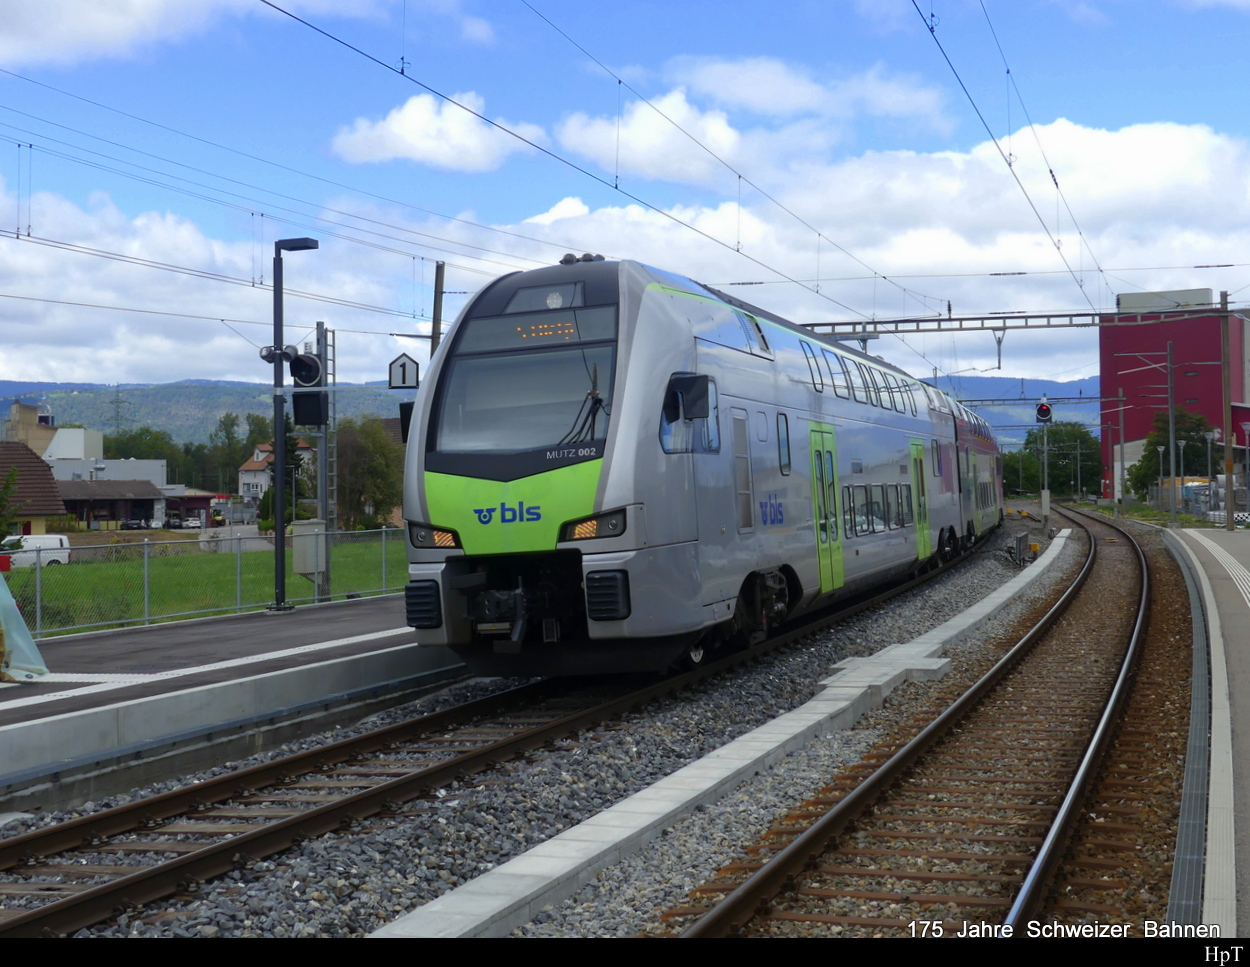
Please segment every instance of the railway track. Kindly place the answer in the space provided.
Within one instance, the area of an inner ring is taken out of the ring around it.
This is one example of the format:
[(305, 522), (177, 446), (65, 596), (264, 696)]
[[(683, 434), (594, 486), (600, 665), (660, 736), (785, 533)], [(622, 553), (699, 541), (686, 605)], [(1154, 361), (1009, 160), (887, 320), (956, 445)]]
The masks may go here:
[(543, 681), (364, 735), (0, 842), (0, 937), (64, 934), (114, 916), (117, 912), (182, 891), (193, 891), (198, 883), (308, 839), (361, 820), (583, 728), (656, 695), (667, 683), (623, 696), (620, 688), (578, 689), (575, 685)]
[(1131, 672), (1133, 644), (1140, 639), (1150, 596), (1145, 558), (1128, 535), (1099, 520), (1088, 525), (1090, 553), (1080, 578), (1052, 613), (950, 709), (900, 749), (882, 752), (877, 763), (842, 777), (772, 830), (745, 861), (733, 864), (663, 918), (684, 937), (707, 936), (1004, 935), (1004, 926), (1018, 935), (1036, 917), (1105, 743)]
[(434, 793), (440, 787), (622, 714), (626, 710), (708, 678), (811, 634), (836, 621), (875, 606), (936, 575), (939, 571), (827, 615), (785, 629), (765, 644), (640, 689), (626, 690), (619, 685), (582, 688), (571, 682), (543, 681), (364, 735), (19, 836), (0, 842), (0, 937), (64, 935), (168, 896), (193, 894), (202, 883), (314, 837), (399, 808), (402, 803)]

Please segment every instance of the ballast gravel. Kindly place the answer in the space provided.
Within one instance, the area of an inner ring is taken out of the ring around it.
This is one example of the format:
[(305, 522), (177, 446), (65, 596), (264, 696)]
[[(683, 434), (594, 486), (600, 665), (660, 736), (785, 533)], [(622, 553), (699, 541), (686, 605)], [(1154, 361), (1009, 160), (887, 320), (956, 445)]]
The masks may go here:
[[(367, 820), (353, 831), (321, 837), (205, 885), (193, 899), (155, 904), (77, 936), (359, 937), (569, 828), (814, 696), (836, 662), (909, 639), (951, 618), (1019, 573), (1005, 552), (1024, 523), (1011, 522), (965, 565), (873, 612), (848, 619), (818, 637), (629, 714), (615, 724), (579, 735), (544, 752), (444, 789), (438, 797), (409, 803), (397, 816)], [(637, 932), (657, 907), (678, 902), (785, 808), (820, 786), (840, 765), (855, 760), (877, 736), (877, 729), (857, 729), (816, 742), (718, 803), (700, 809), (641, 853), (603, 874), (572, 899), (515, 932), (516, 936), (627, 936)], [(4, 836), (109, 807), (348, 735), (353, 729), (311, 738), (216, 770), (149, 787), (62, 813), (44, 814), (4, 826)], [(515, 684), (493, 679), (466, 683), (363, 722), (361, 730), (422, 714)], [(1053, 582), (1048, 575), (1008, 608), (1013, 613), (1027, 608)]]

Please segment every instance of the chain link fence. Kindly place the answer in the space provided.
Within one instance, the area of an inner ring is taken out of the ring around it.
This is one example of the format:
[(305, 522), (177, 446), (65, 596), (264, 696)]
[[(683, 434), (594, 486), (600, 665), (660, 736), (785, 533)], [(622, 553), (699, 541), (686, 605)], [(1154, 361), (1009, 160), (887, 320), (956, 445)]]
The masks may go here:
[[(68, 562), (55, 559), (51, 550), (23, 551), (4, 577), (34, 637), (146, 624), (188, 617), (261, 610), (274, 601), (275, 555), (273, 537), (238, 536), (176, 541), (150, 541), (72, 547)], [(328, 595), (319, 596), (316, 579), (293, 571), (292, 537), (285, 538), (286, 601), (296, 604), (402, 591), (408, 577), (403, 530), (387, 527), (381, 530), (328, 533), (330, 578)]]

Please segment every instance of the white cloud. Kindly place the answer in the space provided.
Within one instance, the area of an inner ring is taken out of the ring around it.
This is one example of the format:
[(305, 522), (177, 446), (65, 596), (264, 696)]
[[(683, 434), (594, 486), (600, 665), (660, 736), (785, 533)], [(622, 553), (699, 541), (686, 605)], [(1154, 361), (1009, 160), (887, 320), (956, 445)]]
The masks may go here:
[(741, 142), (741, 134), (732, 127), (725, 113), (717, 110), (703, 112), (688, 102), (684, 90), (678, 89), (652, 101), (653, 107), (634, 101), (626, 109), (619, 125), (615, 118), (591, 118), (579, 111), (557, 125), (556, 136), (562, 146), (591, 158), (605, 170), (614, 171), (619, 163), (620, 169), (647, 177), (705, 184), (724, 169), (709, 153), (693, 141), (684, 131), (722, 158), (733, 159)]
[(801, 74), (779, 59), (767, 57), (755, 57), (734, 61), (717, 60), (708, 58), (680, 58), (670, 63), (668, 71), (678, 81), (698, 93), (730, 106), (744, 108), (758, 113), (787, 115), (822, 111), (828, 99), (828, 93), (824, 86)]
[[(533, 150), (522, 142), (476, 117), (462, 108), (426, 93), (414, 96), (378, 122), (360, 118), (349, 128), (341, 129), (333, 139), (333, 150), (346, 160), (357, 163), (389, 161), (399, 159), (416, 161), (447, 170), (480, 172), (496, 170), (512, 153)], [(546, 135), (540, 127), (526, 123), (514, 123), (496, 119), (502, 124), (534, 143), (543, 141)], [(472, 91), (453, 95), (453, 99), (481, 115), (485, 112), (485, 101)]]
[[(268, 13), (278, 16), (252, 0), (54, 0), (5, 0), (0, 38), (0, 65), (11, 68), (37, 64), (71, 64), (107, 57), (128, 57), (145, 46), (164, 41), (178, 40), (202, 31), (221, 18)], [(345, 5), (334, 0), (290, 0), (282, 5), (294, 13), (360, 17), (374, 16), (390, 0), (373, 0)]]
[(763, 115), (786, 116), (804, 114), (842, 118), (868, 117), (905, 117), (922, 119), (929, 125), (945, 130), (949, 123), (942, 115), (943, 98), (940, 91), (906, 75), (891, 76), (880, 63), (855, 75), (822, 82), (776, 58), (755, 57), (731, 61), (706, 58), (679, 58), (669, 64), (669, 73), (692, 91), (726, 106), (745, 109)]
[[(789, 284), (777, 284), (765, 265), (820, 284), (825, 296), (879, 319), (944, 310), (948, 299), (956, 315), (1007, 310), (1089, 310), (992, 145), (982, 144), (967, 152), (873, 152), (831, 163), (810, 159), (795, 166), (780, 199), (893, 283), (881, 279), (758, 197), (672, 207), (670, 213), (725, 243), (718, 246), (656, 211), (571, 195), (517, 224), (496, 225), (509, 236), (433, 217), (421, 220), (345, 198), (334, 206), (441, 239), (437, 257), (448, 260), (448, 290), (471, 291), (509, 270), (553, 264), (564, 250), (645, 261), (712, 284), (766, 282), (727, 290), (799, 322), (855, 318), (840, 306)], [(1237, 289), (1250, 281), (1250, 269), (1131, 271), (1143, 267), (1235, 263), (1250, 249), (1250, 146), (1200, 125), (1148, 124), (1108, 132), (1060, 120), (1037, 129), (1086, 238), (1108, 274), (1099, 276), (1056, 198), (1048, 174), (1017, 134), (1017, 170), (1097, 306), (1110, 306), (1117, 291), (1197, 287)], [(254, 347), (218, 323), (0, 299), (0, 378), (166, 381), (194, 376), (264, 380)], [(399, 351), (423, 357), (424, 345), (356, 333), (352, 330), (411, 331), (425, 324), (301, 300), (294, 290), (314, 291), (421, 315), (432, 270), (415, 260), (326, 237), (321, 252), (300, 253), (287, 260), (287, 322), (295, 334), (322, 317), (338, 330), (341, 379), (379, 378)], [(211, 282), (17, 241), (0, 235), (0, 293), (269, 321), (269, 290)], [(156, 210), (132, 216), (98, 195), (85, 208), (38, 191), (31, 203), (35, 234), (246, 279), (269, 268), (248, 242), (223, 241), (187, 219)], [(1094, 336), (1083, 330), (1009, 334), (1004, 345), (1004, 374), (1067, 372), (1096, 358)], [(993, 366), (997, 354), (991, 336), (907, 338), (933, 361), (927, 364), (895, 338), (875, 342), (871, 348), (916, 373)], [(258, 345), (270, 339), (266, 325), (236, 327)], [(0, 217), (16, 210), (12, 190), (0, 195)], [(738, 136), (739, 151), (754, 151), (749, 134)], [(453, 296), (445, 312), (450, 319), (465, 297)], [(732, 252), (735, 244), (763, 266)]]
[[(565, 118), (554, 130), (561, 146), (591, 158), (605, 171), (712, 187), (736, 194), (736, 177), (716, 158), (720, 158), (757, 183), (775, 185), (784, 181), (795, 165), (825, 161), (830, 150), (855, 138), (855, 124), (866, 120), (906, 121), (945, 133), (954, 125), (943, 113), (942, 93), (906, 76), (888, 74), (880, 65), (845, 78), (820, 83), (776, 58), (759, 57), (734, 61), (681, 57), (669, 63), (666, 73), (682, 84), (658, 98), (628, 103), (621, 117), (590, 117), (580, 112)], [(743, 126), (731, 112), (747, 112), (763, 119), (761, 125)], [(705, 99), (721, 106), (706, 109), (699, 104)]]
[(579, 217), (589, 214), (590, 210), (579, 197), (566, 197), (556, 204), (546, 212), (526, 219), (526, 223), (545, 225), (549, 225), (558, 220)]

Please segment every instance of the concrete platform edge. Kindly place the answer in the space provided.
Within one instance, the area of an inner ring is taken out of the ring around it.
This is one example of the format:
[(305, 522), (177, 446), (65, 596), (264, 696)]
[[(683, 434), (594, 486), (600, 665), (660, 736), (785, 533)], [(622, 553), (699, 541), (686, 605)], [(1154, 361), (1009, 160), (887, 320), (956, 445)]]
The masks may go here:
[(1232, 716), (1224, 636), (1214, 593), (1202, 563), (1182, 534), (1178, 542), (1200, 584), (1203, 609), (1206, 614), (1210, 656), (1211, 699), (1210, 704), (1210, 778), (1208, 792), (1206, 860), (1203, 888), (1202, 923), (1219, 925), (1223, 937), (1237, 937), (1237, 923), (1235, 814), (1233, 796)]
[(340, 678), (334, 691), (343, 694), (413, 677), (415, 645), (405, 642), (368, 655), (347, 656), (294, 668), (271, 672), (244, 679), (195, 687), (133, 701), (125, 701), (86, 711), (77, 711), (21, 724), (0, 727), (0, 762), (5, 765), (0, 787), (20, 776), (29, 779), (34, 773), (51, 774), (76, 762), (168, 743), (178, 736), (165, 734), (171, 721), (179, 723), (178, 737), (229, 726), (230, 722), (278, 715), (325, 699), (328, 682)]

